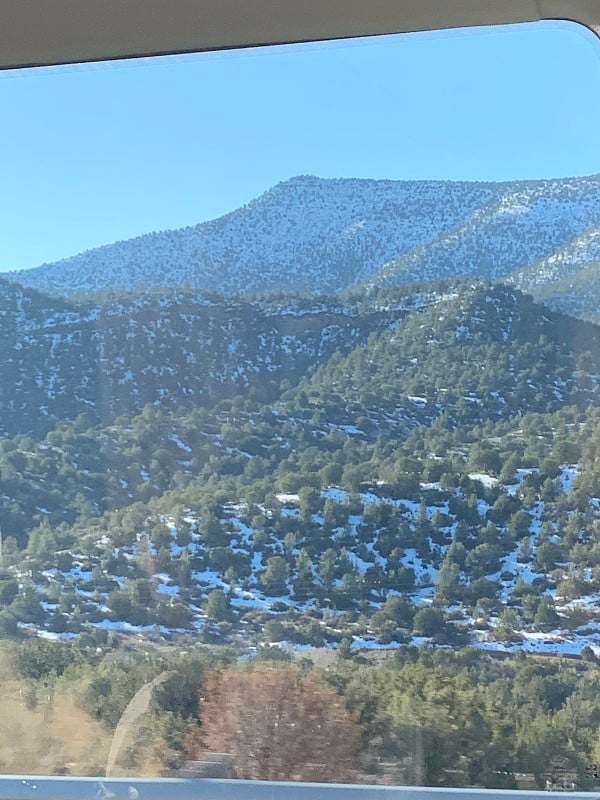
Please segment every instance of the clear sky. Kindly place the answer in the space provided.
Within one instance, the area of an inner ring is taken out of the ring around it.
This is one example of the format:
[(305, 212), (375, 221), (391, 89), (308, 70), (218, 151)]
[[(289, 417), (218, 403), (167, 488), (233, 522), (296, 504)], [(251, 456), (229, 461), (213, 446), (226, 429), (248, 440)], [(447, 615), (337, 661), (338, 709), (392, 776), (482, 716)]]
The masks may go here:
[(142, 233), (194, 224), (232, 210), (284, 179), (301, 173), (330, 177), (496, 180), (579, 175), (600, 172), (600, 44), (590, 33), (571, 24), (545, 23), (497, 29), (377, 38), (334, 44), (263, 49), (259, 51), (162, 59), (0, 74), (0, 271), (33, 266)]

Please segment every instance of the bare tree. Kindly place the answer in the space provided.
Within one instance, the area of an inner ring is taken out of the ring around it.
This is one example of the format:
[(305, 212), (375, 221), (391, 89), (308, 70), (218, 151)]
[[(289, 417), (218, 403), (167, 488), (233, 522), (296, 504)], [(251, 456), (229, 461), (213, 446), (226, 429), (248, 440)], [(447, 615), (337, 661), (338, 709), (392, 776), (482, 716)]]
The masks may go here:
[(360, 733), (353, 716), (346, 708), (343, 700), (313, 672), (305, 676), (297, 668), (286, 665), (261, 665), (253, 668), (232, 667), (208, 673), (203, 681), (200, 709), (201, 725), (186, 739), (186, 748), (190, 758), (201, 758), (203, 752), (228, 752), (234, 756), (236, 774), (239, 778), (273, 780), (315, 780), (333, 782), (348, 780), (351, 771), (357, 767)]

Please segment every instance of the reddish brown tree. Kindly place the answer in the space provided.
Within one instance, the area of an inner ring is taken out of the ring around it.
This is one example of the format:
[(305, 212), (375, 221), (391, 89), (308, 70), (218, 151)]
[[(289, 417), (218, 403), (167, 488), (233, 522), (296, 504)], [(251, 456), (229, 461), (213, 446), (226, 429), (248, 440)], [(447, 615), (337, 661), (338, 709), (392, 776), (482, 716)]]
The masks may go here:
[(314, 673), (303, 675), (296, 667), (263, 665), (252, 668), (232, 667), (206, 674), (203, 682), (200, 707), (201, 725), (186, 738), (186, 750), (190, 758), (201, 759), (204, 752), (230, 753), (234, 758), (236, 777), (247, 779), (343, 782), (350, 779), (352, 770), (357, 768), (360, 734), (357, 724), (341, 698)]

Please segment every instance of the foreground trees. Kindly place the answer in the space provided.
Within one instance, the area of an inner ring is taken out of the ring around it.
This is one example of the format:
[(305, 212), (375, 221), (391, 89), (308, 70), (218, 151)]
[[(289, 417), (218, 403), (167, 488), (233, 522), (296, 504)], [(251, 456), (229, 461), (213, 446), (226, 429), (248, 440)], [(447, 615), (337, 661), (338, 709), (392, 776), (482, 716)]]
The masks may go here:
[[(110, 647), (97, 633), (68, 644), (32, 639), (17, 643), (4, 642), (0, 648), (0, 673), (6, 685), (0, 708), (17, 733), (21, 729), (38, 742), (29, 711), (39, 710), (47, 743), (55, 735), (46, 724), (60, 724), (57, 741), (69, 730), (68, 747), (112, 735), (124, 710), (139, 689), (167, 671), (171, 676), (154, 689), (151, 705), (121, 751), (117, 765), (123, 775), (170, 775), (187, 758), (203, 760), (209, 752), (229, 753), (239, 778), (323, 780), (364, 783), (457, 787), (516, 788), (574, 785), (580, 790), (598, 789), (597, 764), (600, 759), (600, 669), (591, 649), (582, 660), (517, 655), (500, 658), (478, 650), (403, 646), (374, 661), (349, 648), (324, 671), (303, 660), (300, 665), (272, 660), (284, 651), (275, 646), (242, 663), (231, 650), (194, 647), (187, 652), (151, 649), (135, 651)], [(47, 771), (64, 764), (65, 760), (45, 761), (47, 749), (38, 746), (38, 764), (29, 760), (35, 751), (27, 746), (20, 754), (2, 750), (4, 772)], [(100, 774), (107, 752), (87, 744), (85, 761), (74, 767), (84, 774)], [(77, 727), (70, 724), (76, 711)]]
[(348, 781), (351, 771), (356, 768), (360, 741), (359, 728), (352, 715), (346, 708), (343, 698), (322, 682), (316, 674), (305, 675), (293, 666), (259, 665), (251, 669), (234, 666), (208, 673), (203, 682), (200, 704), (201, 726), (188, 735), (185, 745), (189, 758), (201, 758), (202, 752), (225, 752), (234, 755), (236, 776), (242, 779)]

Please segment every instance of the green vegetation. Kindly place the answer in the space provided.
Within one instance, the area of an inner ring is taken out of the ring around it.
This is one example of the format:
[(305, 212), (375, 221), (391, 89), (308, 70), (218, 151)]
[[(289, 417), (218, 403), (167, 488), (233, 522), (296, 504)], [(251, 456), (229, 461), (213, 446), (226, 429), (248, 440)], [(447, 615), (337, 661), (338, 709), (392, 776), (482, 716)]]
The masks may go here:
[[(186, 412), (153, 405), (101, 428), (84, 416), (59, 423), (41, 439), (20, 435), (0, 441), (4, 573), (0, 574), (1, 631), (12, 637), (17, 624), (67, 635), (94, 632), (98, 627), (147, 628), (147, 635), (197, 636), (209, 643), (234, 641), (242, 630), (248, 643), (258, 645), (270, 619), (279, 620), (279, 638), (314, 645), (373, 635), (382, 643), (407, 641), (414, 635), (456, 644), (473, 637), (472, 619), (484, 620), (493, 641), (519, 642), (523, 633), (559, 628), (571, 632), (596, 618), (592, 602), (574, 610), (569, 602), (600, 590), (600, 570), (596, 565), (599, 417), (594, 401), (597, 330), (591, 325), (551, 315), (517, 292), (499, 287), (457, 286), (431, 296), (427, 306), (343, 356), (339, 353), (293, 386), (284, 380), (276, 400), (266, 404), (251, 392)], [(375, 291), (367, 299), (349, 298), (351, 307), (366, 313), (381, 301)], [(512, 627), (507, 623), (506, 608), (520, 611)], [(406, 292), (398, 294), (397, 305), (408, 304)], [(402, 610), (388, 604), (402, 600)]]
[[(108, 739), (130, 699), (142, 685), (168, 669), (172, 677), (155, 689), (151, 707), (118, 759), (119, 773), (167, 774), (189, 757), (202, 758), (205, 750), (232, 753), (237, 776), (282, 779), (316, 777), (314, 759), (305, 758), (306, 738), (296, 736), (286, 747), (283, 726), (315, 725), (323, 758), (335, 758), (337, 778), (389, 783), (500, 788), (573, 784), (580, 789), (593, 789), (592, 766), (600, 754), (600, 672), (595, 661), (561, 661), (521, 655), (500, 659), (471, 648), (457, 650), (402, 646), (381, 663), (348, 653), (323, 672), (304, 659), (298, 668), (258, 656), (233, 668), (233, 650), (200, 648), (178, 653), (141, 647), (135, 652), (80, 643), (61, 644), (33, 640), (19, 644), (11, 653), (29, 711), (43, 710), (49, 726), (69, 696), (72, 714), (80, 714), (78, 737), (98, 728)], [(257, 742), (270, 740), (273, 720), (269, 710), (279, 695), (285, 698), (280, 750), (265, 759)], [(91, 764), (80, 763), (79, 770), (86, 772)], [(317, 708), (324, 717), (318, 726)]]
[[(30, 412), (15, 431), (18, 415), (7, 414), (0, 444), (0, 523), (3, 535), (0, 577), (0, 636), (12, 652), (32, 710), (45, 697), (68, 693), (80, 712), (109, 733), (137, 688), (167, 669), (176, 675), (156, 690), (156, 705), (122, 768), (144, 762), (150, 772), (172, 769), (185, 757), (184, 741), (198, 719), (198, 689), (203, 673), (242, 657), (255, 663), (291, 661), (304, 645), (338, 650), (325, 678), (357, 717), (362, 737), (357, 769), (375, 779), (455, 785), (511, 786), (526, 772), (545, 786), (549, 763), (587, 787), (586, 763), (599, 756), (595, 650), (600, 638), (600, 410), (596, 399), (600, 365), (600, 328), (550, 312), (511, 288), (459, 284), (358, 293), (341, 299), (257, 298), (241, 306), (185, 294), (149, 294), (134, 315), (135, 296), (104, 299), (100, 317), (117, 319), (120, 347), (154, 314), (169, 331), (169, 346), (144, 351), (149, 370), (112, 351), (104, 375), (136, 377), (117, 403), (84, 413), (55, 397), (64, 418)], [(203, 362), (194, 378), (197, 394), (184, 398), (187, 378), (165, 368), (182, 348)], [(36, 390), (11, 387), (12, 409), (38, 401), (52, 368), (35, 362)], [(71, 351), (59, 366), (81, 379), (79, 352)], [(253, 329), (253, 348), (237, 353), (244, 324)], [(362, 652), (390, 647), (377, 667)], [(218, 326), (217, 349), (202, 335)], [(579, 657), (575, 665), (557, 662), (563, 652)], [(521, 656), (524, 651), (544, 652), (551, 661)], [(511, 656), (502, 661), (467, 645)], [(194, 310), (196, 322), (174, 321)], [(427, 763), (414, 761), (420, 747)]]

